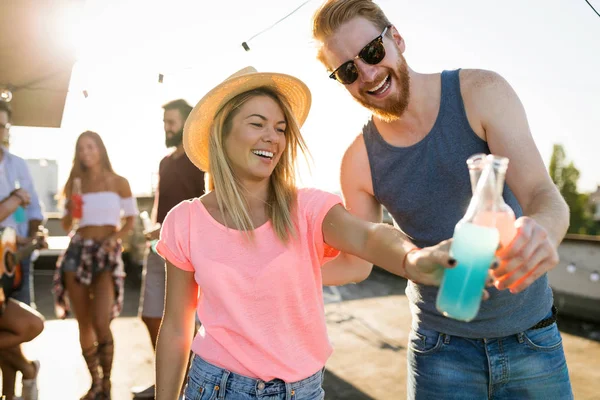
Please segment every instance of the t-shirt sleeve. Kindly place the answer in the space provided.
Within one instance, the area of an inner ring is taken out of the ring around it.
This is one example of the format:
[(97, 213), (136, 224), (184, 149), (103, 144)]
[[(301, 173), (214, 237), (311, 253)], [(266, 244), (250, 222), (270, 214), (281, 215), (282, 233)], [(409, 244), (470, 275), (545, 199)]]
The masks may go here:
[(311, 237), (313, 238), (317, 254), (322, 264), (337, 256), (340, 251), (328, 245), (324, 241), (322, 227), (323, 221), (328, 212), (337, 204), (343, 204), (341, 198), (337, 195), (316, 189), (301, 189), (298, 195), (300, 207), (304, 209), (303, 213), (308, 220), (308, 226), (312, 233)]
[(191, 262), (190, 245), (190, 213), (191, 201), (183, 201), (169, 211), (165, 218), (161, 227), (160, 238), (156, 246), (156, 250), (159, 255), (172, 264), (181, 269), (187, 271), (194, 271), (194, 267)]

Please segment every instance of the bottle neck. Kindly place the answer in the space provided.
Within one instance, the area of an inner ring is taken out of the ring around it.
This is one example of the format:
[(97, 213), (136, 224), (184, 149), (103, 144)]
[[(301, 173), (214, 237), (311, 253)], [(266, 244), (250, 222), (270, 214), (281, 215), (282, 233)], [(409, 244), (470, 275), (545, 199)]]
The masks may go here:
[(497, 183), (496, 181), (497, 199), (502, 202), (503, 202), (503, 193), (505, 178), (505, 171), (497, 171), (496, 173), (496, 177)]
[[(497, 195), (496, 197), (498, 202), (504, 203), (503, 196), (503, 192), (505, 180), (506, 168), (499, 166), (494, 166), (494, 172), (496, 180), (496, 189)], [(469, 171), (470, 175), (471, 185), (473, 194), (475, 193), (478, 181), (481, 176), (482, 170), (481, 168), (471, 168)]]

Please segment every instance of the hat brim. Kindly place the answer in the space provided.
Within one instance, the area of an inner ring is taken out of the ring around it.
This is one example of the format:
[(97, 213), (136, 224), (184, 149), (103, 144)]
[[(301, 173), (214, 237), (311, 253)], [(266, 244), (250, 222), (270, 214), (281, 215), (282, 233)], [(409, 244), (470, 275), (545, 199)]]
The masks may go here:
[(209, 172), (209, 138), (211, 129), (215, 116), (228, 101), (240, 94), (261, 87), (266, 87), (274, 89), (281, 93), (287, 100), (299, 127), (303, 125), (308, 115), (311, 104), (311, 93), (306, 84), (297, 78), (286, 74), (261, 72), (254, 72), (229, 78), (208, 92), (195, 106), (185, 122), (183, 136), (183, 146), (188, 157), (199, 169)]

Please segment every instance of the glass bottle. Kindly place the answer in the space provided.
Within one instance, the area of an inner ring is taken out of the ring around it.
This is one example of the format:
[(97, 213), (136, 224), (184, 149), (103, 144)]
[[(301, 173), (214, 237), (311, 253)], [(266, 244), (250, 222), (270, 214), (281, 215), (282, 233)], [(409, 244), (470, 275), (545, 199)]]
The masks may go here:
[[(14, 219), (17, 224), (21, 224), (27, 221), (27, 217), (25, 209), (22, 205), (19, 205), (15, 210), (13, 215)], [(15, 189), (19, 189), (21, 188), (20, 183), (17, 179), (15, 182)]]
[(76, 229), (80, 221), (83, 216), (83, 203), (81, 183), (81, 179), (77, 177), (73, 179), (73, 183), (70, 200), (71, 204), (71, 214), (73, 225)]
[[(475, 192), (477, 184), (486, 161), (491, 162), (493, 167), (496, 178), (496, 189), (498, 193), (496, 197), (496, 227), (499, 231), (500, 237), (500, 244), (504, 247), (509, 245), (516, 234), (515, 221), (515, 215), (512, 209), (504, 200), (502, 194), (504, 189), (505, 177), (509, 162), (508, 158), (495, 155), (492, 154), (488, 155), (482, 153), (471, 156), (467, 161), (471, 180), (472, 191)], [(491, 218), (483, 214), (479, 214), (477, 218)]]
[(497, 207), (499, 203), (496, 177), (493, 163), (486, 158), (474, 192), (465, 216), (456, 224), (450, 251), (450, 256), (457, 260), (457, 265), (453, 268), (445, 270), (441, 285), (437, 296), (436, 307), (444, 315), (458, 320), (471, 321), (478, 313), (488, 272), (499, 244), (499, 232), (496, 226)]
[[(147, 211), (144, 211), (140, 213), (140, 217), (142, 221), (143, 227), (143, 233), (146, 234), (151, 232), (154, 230), (155, 226), (153, 225), (149, 215)], [(150, 242), (150, 248), (155, 254), (156, 252), (156, 246), (158, 242), (157, 238), (152, 240)]]

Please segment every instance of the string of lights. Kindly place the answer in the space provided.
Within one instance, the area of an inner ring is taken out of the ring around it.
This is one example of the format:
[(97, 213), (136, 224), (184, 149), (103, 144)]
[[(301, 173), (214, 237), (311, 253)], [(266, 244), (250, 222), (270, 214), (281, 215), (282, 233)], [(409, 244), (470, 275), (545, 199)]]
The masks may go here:
[[(45, 91), (67, 93), (72, 90), (49, 88), (35, 85), (65, 72), (66, 71), (58, 71), (56, 72), (35, 80), (24, 85), (15, 86), (10, 84), (0, 84), (0, 101), (9, 102), (13, 99), (13, 93), (19, 90), (24, 90)], [(272, 29), (297, 12), (303, 7), (314, 0), (305, 0), (290, 12), (266, 28), (255, 34), (241, 44), (242, 48), (246, 51), (250, 50), (248, 43), (254, 39), (264, 34)], [(157, 82), (160, 84), (164, 83), (166, 74), (164, 71), (157, 74)], [(90, 98), (90, 92), (87, 87), (80, 91), (85, 99)], [(179, 70), (190, 70), (195, 67), (187, 67), (177, 69)], [(175, 72), (171, 71), (172, 75)]]
[(296, 8), (292, 11), (274, 23), (270, 26), (262, 30), (248, 39), (244, 42), (242, 44), (242, 48), (243, 46), (244, 50), (249, 51), (250, 49), (248, 42), (270, 30), (295, 13), (307, 4), (314, 0), (307, 0), (302, 3)]
[(574, 274), (579, 271), (583, 271), (590, 274), (589, 279), (593, 282), (600, 282), (600, 272), (597, 270), (592, 269), (584, 266), (577, 266), (574, 262), (570, 262), (566, 267), (567, 272)]
[[(36, 80), (25, 85), (15, 86), (8, 84), (0, 84), (0, 101), (10, 102), (12, 100), (14, 92), (22, 89), (40, 91), (63, 92), (61, 93), (69, 92), (69, 90), (31, 86), (55, 76), (65, 71), (59, 71)], [(240, 44), (245, 51), (250, 51), (250, 47), (248, 43), (254, 39), (264, 34), (272, 29), (297, 12), (313, 0), (305, 0), (290, 12), (269, 26), (261, 30)], [(165, 72), (160, 72), (157, 77), (157, 81), (159, 84), (163, 84), (165, 79)], [(80, 90), (86, 100), (90, 96), (90, 92), (86, 89)], [(585, 0), (591, 9), (600, 17), (600, 14), (588, 0)], [(185, 67), (180, 70), (188, 70), (193, 69), (193, 67)]]
[(589, 6), (596, 14), (597, 15), (600, 17), (600, 13), (598, 13), (598, 12), (588, 0), (585, 0), (586, 2)]

